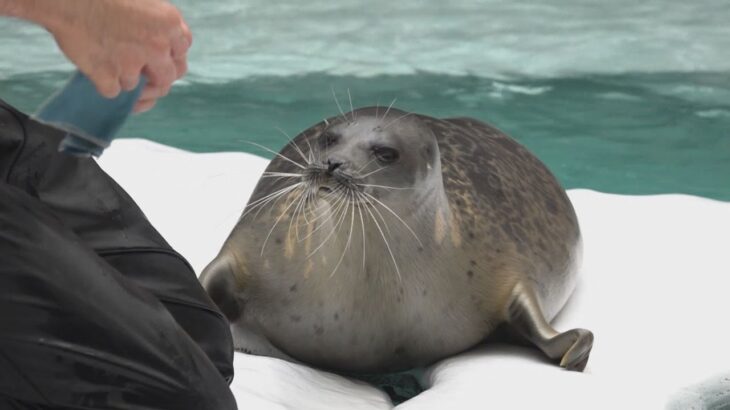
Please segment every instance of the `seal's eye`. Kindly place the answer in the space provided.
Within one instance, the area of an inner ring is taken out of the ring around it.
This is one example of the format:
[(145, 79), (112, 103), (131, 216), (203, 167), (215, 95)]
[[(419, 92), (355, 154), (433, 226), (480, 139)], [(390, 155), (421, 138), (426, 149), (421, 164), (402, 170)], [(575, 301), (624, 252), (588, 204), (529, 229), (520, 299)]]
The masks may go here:
[(327, 147), (331, 146), (338, 142), (339, 138), (339, 136), (331, 132), (327, 131), (320, 136), (320, 141), (322, 145), (322, 146)]
[(399, 152), (395, 149), (387, 147), (374, 147), (373, 152), (378, 161), (385, 164), (390, 164), (398, 160), (399, 156)]

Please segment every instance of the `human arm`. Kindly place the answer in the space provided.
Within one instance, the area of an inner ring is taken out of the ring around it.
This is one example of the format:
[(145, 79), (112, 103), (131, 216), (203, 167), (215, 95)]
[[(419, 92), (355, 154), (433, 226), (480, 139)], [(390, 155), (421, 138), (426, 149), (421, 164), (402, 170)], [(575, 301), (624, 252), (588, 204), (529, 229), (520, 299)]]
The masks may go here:
[(192, 41), (191, 33), (180, 12), (166, 0), (0, 0), (0, 14), (24, 19), (43, 26), (53, 35), (61, 50), (82, 72), (88, 76), (102, 95), (110, 98), (115, 96), (122, 90), (130, 90), (136, 87), (140, 74), (144, 74), (148, 80), (134, 111), (146, 111), (154, 105), (157, 99), (167, 94), (173, 82), (187, 72), (187, 51)]

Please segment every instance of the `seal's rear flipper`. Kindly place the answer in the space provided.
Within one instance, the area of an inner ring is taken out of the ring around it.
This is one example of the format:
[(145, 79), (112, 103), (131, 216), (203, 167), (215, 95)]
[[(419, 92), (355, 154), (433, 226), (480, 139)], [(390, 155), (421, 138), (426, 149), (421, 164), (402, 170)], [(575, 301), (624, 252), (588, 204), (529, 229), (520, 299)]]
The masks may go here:
[(508, 309), (508, 323), (515, 330), (536, 346), (552, 359), (560, 359), (560, 366), (568, 370), (581, 371), (585, 369), (593, 343), (593, 335), (589, 330), (581, 329), (574, 329), (561, 333), (552, 328), (545, 318), (532, 289), (528, 285), (520, 284), (514, 288), (512, 299)]
[(234, 322), (240, 317), (242, 310), (242, 306), (236, 295), (238, 288), (234, 274), (234, 270), (231, 268), (229, 259), (223, 255), (219, 255), (204, 269), (200, 277), (200, 280), (207, 293), (230, 322)]

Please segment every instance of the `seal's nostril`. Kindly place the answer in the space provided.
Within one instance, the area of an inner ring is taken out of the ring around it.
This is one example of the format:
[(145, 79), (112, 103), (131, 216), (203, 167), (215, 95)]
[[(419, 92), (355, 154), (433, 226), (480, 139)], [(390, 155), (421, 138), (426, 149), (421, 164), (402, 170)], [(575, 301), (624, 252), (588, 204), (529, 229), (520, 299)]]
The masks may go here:
[(342, 165), (342, 162), (335, 160), (334, 161), (329, 159), (328, 158), (327, 163), (328, 168), (327, 173), (331, 175), (336, 169)]

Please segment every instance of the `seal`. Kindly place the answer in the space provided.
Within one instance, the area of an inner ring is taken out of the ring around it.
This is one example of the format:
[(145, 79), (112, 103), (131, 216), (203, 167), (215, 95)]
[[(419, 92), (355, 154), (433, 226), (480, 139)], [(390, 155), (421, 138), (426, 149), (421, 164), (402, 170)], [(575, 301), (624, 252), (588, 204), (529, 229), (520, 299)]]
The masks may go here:
[(367, 107), (324, 120), (299, 134), (276, 154), (258, 183), (240, 219), (218, 255), (200, 275), (203, 285), (231, 323), (236, 348), (245, 352), (285, 358), (336, 371), (360, 373), (392, 372), (426, 365), (476, 346), (502, 326), (536, 347), (567, 370), (584, 370), (593, 342), (592, 332), (581, 328), (558, 333), (549, 323), (568, 300), (576, 284), (582, 241), (575, 212), (565, 192), (546, 166), (517, 142), (487, 124), (471, 118), (439, 119), (389, 108)]

